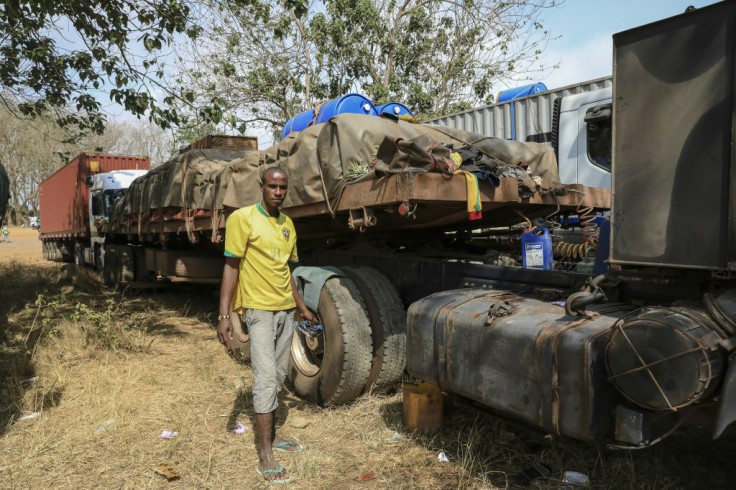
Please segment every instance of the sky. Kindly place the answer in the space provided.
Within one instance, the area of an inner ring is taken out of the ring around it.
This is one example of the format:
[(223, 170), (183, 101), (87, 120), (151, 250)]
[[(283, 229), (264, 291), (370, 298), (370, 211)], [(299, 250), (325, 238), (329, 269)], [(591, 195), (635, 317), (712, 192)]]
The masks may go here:
[(703, 7), (717, 2), (713, 0), (565, 0), (564, 4), (549, 11), (544, 24), (555, 38), (543, 53), (543, 61), (549, 66), (559, 63), (561, 67), (538, 79), (550, 89), (612, 75), (612, 34), (682, 13), (688, 6)]
[[(716, 3), (716, 0), (563, 0), (563, 4), (549, 10), (543, 22), (554, 38), (549, 44), (542, 54), (542, 62), (547, 66), (559, 64), (558, 68), (535, 80), (543, 82), (549, 89), (553, 89), (611, 75), (612, 71), (612, 34), (682, 13), (691, 5), (697, 8)], [(101, 96), (107, 111), (117, 120), (131, 120), (135, 118)], [(272, 144), (271, 135), (251, 129), (248, 133), (259, 137), (259, 146), (263, 148)], [(509, 86), (525, 85), (529, 81), (509, 82)], [(503, 86), (494, 87), (494, 93), (507, 87)]]

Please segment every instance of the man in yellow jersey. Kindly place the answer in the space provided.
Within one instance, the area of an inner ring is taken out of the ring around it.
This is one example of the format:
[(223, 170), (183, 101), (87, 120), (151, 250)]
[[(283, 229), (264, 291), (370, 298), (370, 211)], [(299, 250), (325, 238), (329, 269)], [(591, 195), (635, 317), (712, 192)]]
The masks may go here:
[(220, 341), (230, 352), (230, 342), (233, 337), (233, 328), (229, 315), (230, 310), (243, 315), (250, 339), (251, 365), (254, 378), (253, 399), (258, 437), (260, 463), (257, 472), (265, 479), (274, 483), (287, 483), (289, 479), (287, 472), (275, 459), (273, 451), (299, 452), (304, 449), (299, 443), (275, 436), (274, 413), (278, 405), (277, 397), (287, 374), (289, 355), (294, 327), (294, 313), (297, 308), (305, 320), (313, 324), (316, 320), (297, 291), (288, 263), (298, 262), (295, 230), (291, 219), (279, 211), (288, 190), (288, 179), (285, 169), (270, 167), (261, 174), (262, 200), (257, 204), (239, 209), (231, 214), (226, 223), (225, 246), (225, 263), (221, 285), (217, 333)]

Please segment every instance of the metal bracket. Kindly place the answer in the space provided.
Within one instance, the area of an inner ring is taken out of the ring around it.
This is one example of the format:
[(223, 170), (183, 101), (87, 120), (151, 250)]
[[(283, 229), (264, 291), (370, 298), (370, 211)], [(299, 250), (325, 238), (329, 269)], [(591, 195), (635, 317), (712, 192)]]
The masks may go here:
[(349, 214), (348, 225), (351, 230), (359, 229), (360, 232), (364, 232), (366, 228), (373, 226), (377, 223), (377, 219), (374, 214), (372, 209), (361, 206), (362, 207), (349, 209)]

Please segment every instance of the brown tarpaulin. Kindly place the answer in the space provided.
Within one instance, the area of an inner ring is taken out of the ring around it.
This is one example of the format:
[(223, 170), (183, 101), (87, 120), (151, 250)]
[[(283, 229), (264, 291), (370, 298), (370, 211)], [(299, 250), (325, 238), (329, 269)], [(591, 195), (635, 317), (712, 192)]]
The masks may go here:
[(443, 145), (452, 145), (456, 148), (471, 144), (487, 155), (510, 165), (528, 164), (529, 170), (549, 183), (559, 182), (556, 162), (552, 148), (539, 143), (522, 143), (497, 139), (447, 127), (423, 125), (388, 118), (350, 114), (344, 114), (335, 117), (326, 123), (312, 126), (298, 133), (291, 133), (279, 144), (258, 152), (243, 152), (215, 150), (196, 150), (180, 155), (135, 181), (121, 205), (117, 207), (111, 225), (113, 229), (121, 227), (127, 216), (144, 214), (160, 208), (180, 208), (186, 211), (205, 210), (217, 215), (225, 208), (237, 208), (252, 204), (260, 200), (259, 176), (261, 170), (271, 166), (280, 166), (288, 171), (290, 188), (283, 207), (287, 208), (324, 201), (326, 196), (333, 200), (340, 186), (344, 184), (347, 170), (351, 164), (369, 165), (376, 156), (379, 145), (388, 138), (410, 140), (425, 135)]

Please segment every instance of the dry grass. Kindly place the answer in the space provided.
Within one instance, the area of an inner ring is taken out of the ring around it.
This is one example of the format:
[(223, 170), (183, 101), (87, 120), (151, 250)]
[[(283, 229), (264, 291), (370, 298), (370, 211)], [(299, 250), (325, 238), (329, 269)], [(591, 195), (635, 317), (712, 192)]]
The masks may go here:
[[(95, 276), (70, 266), (35, 267), (8, 264), (0, 265), (0, 488), (130, 488), (153, 487), (188, 488), (266, 488), (266, 484), (255, 474), (256, 462), (250, 394), (252, 380), (249, 369), (232, 361), (217, 342), (212, 328), (217, 299), (212, 289), (191, 289), (159, 294), (119, 292), (103, 289)], [(686, 433), (645, 452), (611, 453), (590, 445), (561, 443), (515, 427), (464, 406), (448, 405), (446, 425), (436, 434), (408, 434), (401, 420), (401, 393), (384, 396), (367, 396), (348, 406), (323, 409), (287, 393), (277, 414), (282, 434), (298, 438), (309, 450), (299, 455), (278, 455), (295, 480), (289, 487), (306, 489), (397, 488), (401, 489), (514, 488), (520, 486), (519, 473), (532, 462), (543, 462), (553, 469), (549, 479), (539, 481), (536, 488), (559, 488), (563, 470), (576, 470), (587, 474), (599, 488), (729, 488), (730, 463), (735, 448), (733, 432), (724, 440), (709, 444), (706, 437)], [(168, 463), (182, 475), (180, 480), (168, 483), (153, 470), (160, 463)], [(250, 428), (244, 435), (228, 432), (239, 420)], [(179, 436), (168, 441), (157, 438), (162, 430), (178, 430)], [(310, 423), (303, 430), (289, 426), (298, 417)], [(437, 452), (445, 451), (451, 463), (437, 462)], [(398, 444), (388, 441), (396, 431), (403, 437)], [(21, 416), (38, 412), (37, 419), (19, 420)], [(693, 456), (693, 441), (704, 449)], [(368, 473), (375, 478), (360, 481)]]

